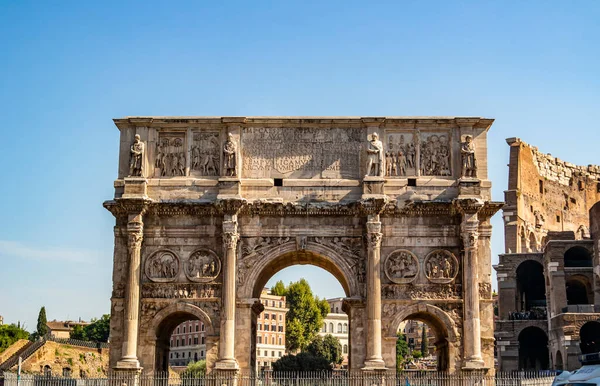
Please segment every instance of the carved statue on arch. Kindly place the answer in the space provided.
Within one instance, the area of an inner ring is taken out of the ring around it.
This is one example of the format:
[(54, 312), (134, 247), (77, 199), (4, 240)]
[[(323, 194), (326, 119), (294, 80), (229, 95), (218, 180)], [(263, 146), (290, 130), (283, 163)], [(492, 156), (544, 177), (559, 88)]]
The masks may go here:
[(464, 142), (461, 145), (462, 169), (462, 177), (471, 178), (477, 178), (477, 166), (475, 154), (475, 147), (472, 136), (467, 135)]
[(367, 149), (368, 159), (366, 176), (376, 176), (383, 177), (385, 169), (384, 166), (384, 150), (382, 142), (380, 141), (377, 133), (373, 133), (369, 142)]
[(237, 163), (236, 157), (237, 151), (237, 147), (234, 141), (233, 135), (229, 132), (225, 143), (223, 148), (224, 158), (224, 167), (225, 175), (228, 176), (233, 177), (237, 176), (237, 167), (236, 163)]
[(130, 164), (129, 177), (143, 177), (143, 159), (145, 147), (144, 143), (142, 142), (139, 134), (136, 134), (134, 141), (130, 149)]

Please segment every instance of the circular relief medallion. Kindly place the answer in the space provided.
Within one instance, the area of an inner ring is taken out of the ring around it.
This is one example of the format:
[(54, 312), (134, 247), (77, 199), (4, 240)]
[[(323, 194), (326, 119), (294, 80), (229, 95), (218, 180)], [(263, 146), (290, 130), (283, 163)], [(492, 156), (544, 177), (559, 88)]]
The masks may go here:
[(396, 250), (387, 256), (384, 263), (384, 271), (387, 277), (393, 282), (399, 284), (411, 283), (417, 277), (419, 270), (419, 265), (416, 256), (411, 252), (407, 250)]
[(213, 251), (206, 249), (201, 249), (192, 253), (186, 262), (184, 271), (188, 279), (195, 282), (208, 282), (214, 280), (220, 272), (221, 268), (221, 262), (217, 255)]
[(145, 269), (146, 276), (152, 281), (157, 282), (170, 282), (174, 281), (179, 273), (180, 267), (179, 259), (175, 253), (169, 250), (161, 250), (154, 253), (146, 260)]
[(437, 283), (450, 283), (455, 279), (458, 273), (458, 260), (451, 252), (444, 250), (435, 250), (427, 255), (424, 264), (426, 277), (432, 282)]

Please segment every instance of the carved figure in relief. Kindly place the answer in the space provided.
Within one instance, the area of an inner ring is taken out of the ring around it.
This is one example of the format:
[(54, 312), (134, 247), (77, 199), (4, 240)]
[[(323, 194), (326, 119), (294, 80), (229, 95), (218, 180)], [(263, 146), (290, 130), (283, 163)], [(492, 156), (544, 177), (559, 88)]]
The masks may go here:
[(146, 274), (148, 278), (154, 281), (171, 281), (176, 277), (179, 271), (179, 260), (171, 251), (159, 251), (150, 256), (146, 264)]
[(450, 252), (442, 250), (431, 252), (425, 259), (425, 275), (430, 281), (438, 283), (449, 283), (456, 277), (458, 269), (458, 261)]
[(134, 141), (130, 149), (130, 164), (129, 177), (139, 177), (143, 176), (143, 165), (144, 143), (142, 142), (139, 134), (136, 134)]
[(230, 133), (228, 133), (228, 137), (223, 148), (224, 158), (224, 164), (225, 174), (232, 177), (237, 175), (236, 164), (236, 156), (237, 148), (235, 143), (233, 139), (233, 135)]
[(402, 176), (406, 176), (406, 171), (407, 161), (406, 156), (405, 156), (403, 151), (402, 150), (398, 152), (397, 161), (397, 168), (398, 174), (396, 175)]
[(386, 259), (384, 265), (384, 270), (389, 279), (393, 282), (398, 283), (408, 283), (415, 279), (419, 271), (417, 258), (410, 252), (405, 250), (399, 250), (391, 253)]
[(420, 168), (422, 175), (445, 176), (451, 175), (450, 164), (450, 148), (446, 135), (439, 135), (429, 135), (425, 141), (421, 142)]
[(177, 137), (162, 137), (157, 144), (156, 150), (155, 165), (157, 172), (160, 177), (175, 176), (185, 176), (185, 171), (186, 159), (185, 154), (183, 151), (183, 138)]
[(185, 271), (186, 275), (190, 280), (199, 281), (204, 281), (213, 279), (219, 274), (220, 266), (220, 262), (217, 257), (213, 252), (206, 250), (200, 250), (191, 254), (186, 264)]
[(395, 164), (394, 166), (393, 154), (391, 151), (387, 151), (386, 154), (385, 160), (387, 170), (386, 171), (388, 176), (393, 176), (394, 174)]
[(464, 142), (461, 145), (462, 169), (462, 177), (473, 178), (477, 178), (477, 166), (475, 154), (475, 148), (472, 136), (467, 135)]
[(383, 176), (384, 168), (384, 151), (382, 142), (378, 138), (378, 133), (373, 133), (367, 149), (368, 158), (367, 171), (366, 176)]

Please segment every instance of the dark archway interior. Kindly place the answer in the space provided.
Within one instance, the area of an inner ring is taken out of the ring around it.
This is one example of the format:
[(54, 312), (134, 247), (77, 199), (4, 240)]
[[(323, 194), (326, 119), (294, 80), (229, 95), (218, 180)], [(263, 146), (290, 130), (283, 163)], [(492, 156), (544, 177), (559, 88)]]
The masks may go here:
[(564, 267), (592, 267), (592, 256), (590, 252), (584, 247), (577, 246), (569, 249), (564, 255)]
[(170, 338), (175, 328), (182, 323), (191, 320), (199, 320), (197, 317), (189, 313), (183, 312), (175, 312), (166, 317), (159, 325), (156, 331), (156, 341), (155, 364), (155, 371), (162, 372), (168, 371), (169, 366)]
[(344, 290), (346, 296), (350, 296), (350, 286), (341, 269), (336, 266), (332, 261), (318, 254), (307, 251), (294, 251), (289, 253), (283, 254), (270, 262), (261, 272), (254, 286), (253, 293), (254, 298), (259, 298), (261, 292), (271, 277), (283, 269), (295, 265), (312, 265), (323, 269), (329, 272), (337, 279)]
[[(436, 317), (426, 312), (421, 312), (409, 315), (405, 320), (406, 321), (411, 320), (423, 322), (427, 325), (427, 330), (431, 330), (434, 334), (436, 338), (434, 343), (435, 347), (435, 353), (437, 357), (437, 371), (448, 371), (449, 367), (449, 355), (448, 332), (446, 326)], [(418, 331), (419, 337), (421, 337), (422, 331)]]
[(563, 370), (564, 365), (563, 362), (562, 353), (559, 351), (557, 351), (555, 359), (555, 370)]
[(588, 296), (588, 287), (586, 284), (587, 280), (584, 278), (571, 278), (566, 281), (566, 287), (567, 305), (573, 305), (592, 304)]
[(586, 323), (581, 327), (580, 332), (580, 347), (583, 354), (587, 354), (600, 352), (600, 322), (592, 321)]
[(545, 332), (541, 329), (537, 327), (528, 327), (523, 329), (519, 335), (519, 370), (544, 370), (549, 369), (549, 361), (548, 338)]
[(528, 311), (535, 307), (546, 307), (545, 286), (545, 282), (542, 265), (536, 261), (529, 260), (520, 264), (517, 269), (517, 285), (519, 297), (519, 303), (517, 307), (519, 311)]

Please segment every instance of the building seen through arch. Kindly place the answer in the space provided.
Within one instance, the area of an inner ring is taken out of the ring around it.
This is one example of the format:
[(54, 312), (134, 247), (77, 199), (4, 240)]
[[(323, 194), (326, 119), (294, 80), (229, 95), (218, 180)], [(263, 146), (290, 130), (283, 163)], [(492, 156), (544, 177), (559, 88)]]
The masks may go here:
[[(506, 204), (503, 210), (505, 229), (505, 254), (500, 255), (497, 267), (499, 314), (494, 326), (499, 366), (501, 371), (555, 369), (573, 370), (580, 367), (578, 356), (586, 350), (596, 350), (596, 337), (589, 326), (600, 319), (600, 213), (600, 192), (597, 188), (600, 177), (600, 167), (591, 165), (584, 167), (575, 166), (543, 153), (516, 138), (510, 138), (509, 188), (505, 193)], [(538, 247), (537, 240), (542, 240)]]

